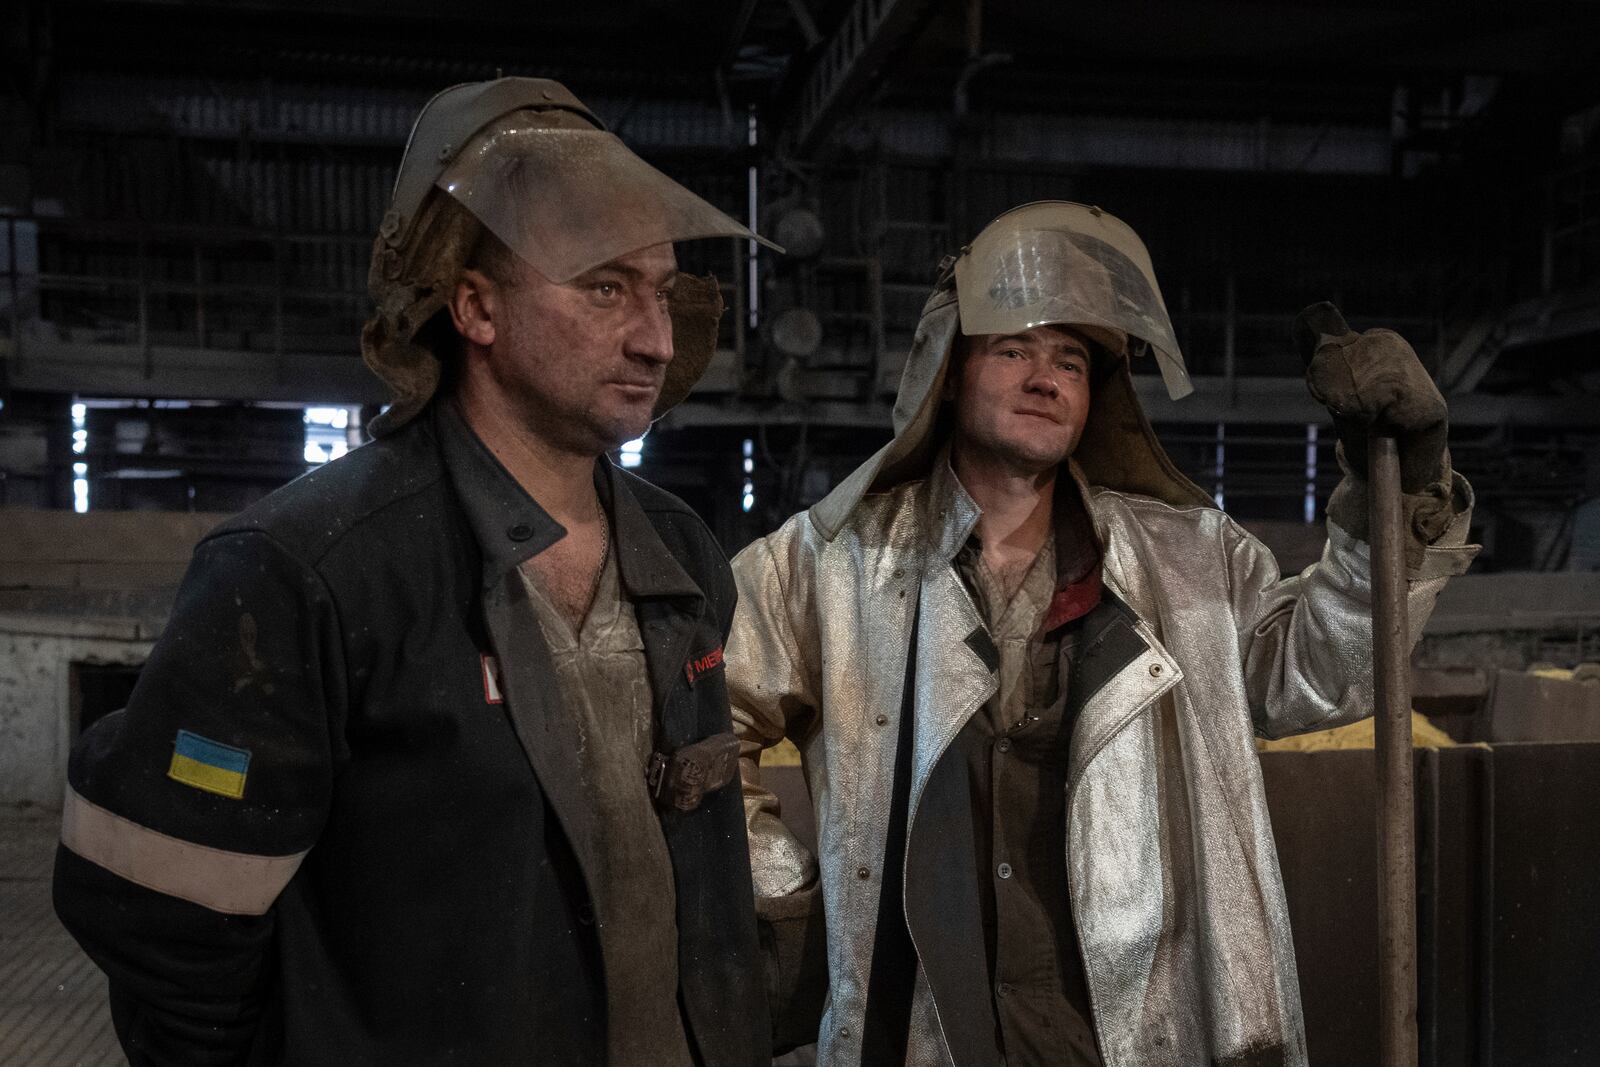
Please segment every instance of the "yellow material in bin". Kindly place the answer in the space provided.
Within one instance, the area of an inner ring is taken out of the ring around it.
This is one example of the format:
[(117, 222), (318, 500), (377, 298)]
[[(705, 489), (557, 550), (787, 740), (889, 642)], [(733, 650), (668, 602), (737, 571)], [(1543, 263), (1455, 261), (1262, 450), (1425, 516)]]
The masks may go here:
[(762, 752), (759, 765), (768, 767), (777, 766), (797, 766), (801, 764), (800, 754), (791, 741), (785, 738), (776, 745)]
[(1537, 677), (1568, 681), (1573, 680), (1574, 670), (1545, 665), (1537, 664), (1528, 667), (1526, 673)]
[(1571, 669), (1562, 668), (1543, 662), (1537, 662), (1526, 668), (1526, 673), (1537, 677), (1591, 684), (1600, 683), (1600, 663), (1584, 662)]
[[(1374, 747), (1375, 728), (1373, 719), (1369, 717), (1358, 722), (1331, 729), (1307, 733), (1276, 740), (1257, 739), (1257, 751), (1313, 751), (1339, 749), (1370, 749)], [(1413, 748), (1455, 747), (1456, 743), (1441, 729), (1420, 713), (1412, 711)]]

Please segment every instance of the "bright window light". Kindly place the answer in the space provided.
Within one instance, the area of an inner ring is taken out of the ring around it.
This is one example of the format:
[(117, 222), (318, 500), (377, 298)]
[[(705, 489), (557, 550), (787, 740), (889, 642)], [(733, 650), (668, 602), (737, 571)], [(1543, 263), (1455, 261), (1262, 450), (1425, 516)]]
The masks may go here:
[(341, 407), (315, 407), (305, 409), (305, 423), (310, 424), (323, 425), (338, 429), (346, 429), (349, 424), (349, 409)]
[(319, 465), (339, 458), (347, 453), (350, 448), (348, 433), (352, 423), (352, 412), (349, 407), (309, 407), (304, 410), (305, 436), (304, 460), (311, 465)]
[(754, 469), (754, 444), (753, 439), (747, 438), (742, 441), (743, 467), (745, 477), (743, 483), (741, 500), (742, 510), (746, 513), (752, 512), (755, 502), (755, 497), (752, 477)]
[(71, 405), (71, 419), (73, 427), (72, 443), (72, 451), (76, 454), (82, 454), (86, 452), (88, 435), (86, 427), (86, 419), (87, 405), (79, 402)]
[(620, 448), (620, 463), (625, 468), (637, 468), (642, 462), (642, 456), (645, 438), (641, 437), (623, 443)]
[[(86, 462), (79, 461), (73, 464), (73, 504), (75, 513), (86, 513), (89, 509), (89, 485), (87, 477), (88, 470)], [(71, 420), (74, 428), (72, 450), (74, 454), (83, 454), (87, 451), (88, 436), (86, 426), (87, 405), (81, 402), (74, 402), (70, 408)]]

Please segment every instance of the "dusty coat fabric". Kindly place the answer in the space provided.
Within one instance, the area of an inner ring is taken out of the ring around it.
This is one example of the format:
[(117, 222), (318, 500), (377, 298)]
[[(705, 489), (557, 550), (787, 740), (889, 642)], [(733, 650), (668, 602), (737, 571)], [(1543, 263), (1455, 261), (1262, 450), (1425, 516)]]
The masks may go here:
[[(1064, 855), (1101, 1047), (1108, 1065), (1305, 1063), (1304, 1037), (1287, 912), (1253, 740), (1348, 722), (1371, 713), (1368, 549), (1331, 524), (1325, 556), (1299, 576), (1282, 577), (1269, 551), (1220, 510), (1082, 486), (1104, 558), (1108, 610), (1082, 654), (1105, 665), (1086, 682), (1072, 735)], [(946, 748), (995, 690), (995, 677), (969, 640), (982, 619), (951, 563), (979, 516), (964, 491), (944, 514), (933, 512), (927, 479), (862, 498), (835, 537), (824, 537), (808, 512), (796, 516), (733, 562), (741, 597), (728, 647), (730, 697), (746, 749), (746, 805), (758, 898), (803, 891), (817, 868), (779, 821), (754, 767), (759, 748), (787, 734), (801, 749), (817, 821), (831, 988), (819, 1037), (820, 1064), (858, 1063), (897, 732), (914, 611), (921, 604), (912, 693), (914, 746), (903, 904), (920, 960), (908, 1063), (987, 1063), (977, 1045), (967, 1050), (960, 1017), (975, 991), (957, 945), (961, 936), (941, 856), (951, 832), (935, 790)], [(1470, 563), (1462, 513), (1409, 584), (1412, 638), (1420, 633), (1443, 581)]]
[[(1368, 547), (1331, 522), (1323, 560), (1298, 576), (1282, 577), (1270, 552), (1218, 509), (1164, 454), (1138, 402), (1125, 358), (1096, 375), (1093, 405), (1071, 467), (1102, 549), (1104, 600), (1084, 620), (1083, 646), (1068, 686), (1071, 733), (1063, 855), (1101, 1051), (1108, 1066), (1303, 1064), (1306, 1058), (1292, 945), (1254, 740), (1341, 724), (1372, 713)], [(904, 915), (919, 959), (908, 1062), (988, 1064), (995, 1052), (974, 1005), (989, 1003), (990, 991), (972, 965), (984, 952), (970, 873), (970, 805), (945, 754), (963, 726), (995, 692), (981, 616), (951, 562), (980, 517), (966, 491), (940, 506), (927, 476), (943, 439), (941, 400), (959, 320), (954, 290), (944, 285), (926, 302), (894, 405), (894, 438), (824, 499), (734, 559), (740, 598), (728, 644), (728, 680), (742, 762), (757, 906), (782, 967), (775, 981), (781, 1010), (807, 960), (791, 946), (814, 939), (814, 896), (824, 904), (829, 987), (819, 1037), (821, 1064), (859, 1064), (902, 712), (913, 716), (910, 801), (902, 875)], [(813, 858), (787, 833), (759, 779), (759, 750), (786, 735), (799, 746), (818, 824), (819, 857)], [(1416, 638), (1445, 579), (1469, 566), (1470, 487), (1449, 473), (1454, 518), (1411, 575), (1410, 625)]]
[[(424, 416), (275, 492), (204, 539), (127, 710), (103, 718), (77, 742), (70, 762), (68, 804), (117, 823), (116, 847), (80, 855), (78, 840), (59, 849), (54, 888), (58, 916), (109, 977), (113, 1018), (132, 1064), (280, 1064), (604, 1063), (605, 972), (593, 924), (608, 911), (592, 843), (605, 830), (562, 740), (571, 718), (533, 619), (517, 609), (519, 566), (563, 533), (448, 409), (436, 404)], [(601, 461), (597, 485), (618, 528), (651, 534), (662, 548), (618, 536), (618, 565), (637, 612), (663, 743), (672, 748), (730, 728), (721, 671), (686, 678), (685, 664), (722, 644), (735, 593), (723, 555), (703, 523), (677, 498)], [(724, 788), (695, 810), (661, 817), (676, 882), (681, 1006), (702, 1064), (740, 1067), (771, 1062), (740, 799)], [(218, 796), (169, 777), (178, 730), (253, 754), (237, 796)], [(279, 873), (276, 888), (244, 907), (217, 898), (232, 881), (259, 893), (265, 868)], [(177, 856), (153, 881), (138, 853)]]

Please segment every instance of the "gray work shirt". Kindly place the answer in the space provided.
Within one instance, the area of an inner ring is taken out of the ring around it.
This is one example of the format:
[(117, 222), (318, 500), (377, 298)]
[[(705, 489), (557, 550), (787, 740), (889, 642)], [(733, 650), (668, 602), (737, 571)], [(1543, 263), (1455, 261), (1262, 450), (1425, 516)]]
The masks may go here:
[(1074, 484), (1059, 481), (1052, 533), (1009, 599), (999, 579), (983, 564), (981, 543), (975, 536), (957, 553), (954, 563), (983, 618), (996, 652), (997, 691), (962, 731), (973, 806), (974, 847), (998, 1042), (1007, 1067), (1041, 1064), (1092, 1067), (1100, 1065), (1085, 977), (1071, 912), (1065, 856), (1065, 791), (1072, 724), (1064, 713), (1078, 627), (1072, 621), (1045, 632), (1044, 624), (1056, 592), (1098, 566), (1098, 554)]
[(594, 874), (610, 888), (596, 917), (606, 976), (608, 1062), (615, 1064), (692, 1065), (676, 998), (678, 984), (675, 886), (670, 857), (644, 780), (653, 746), (653, 711), (643, 643), (632, 602), (622, 596), (615, 556), (608, 551), (592, 605), (577, 634), (526, 565), (520, 570), (575, 725), (578, 772), (593, 801), (605, 832), (595, 844), (600, 867)]
[[(599, 890), (592, 893), (606, 991), (608, 1063), (619, 1065), (645, 1064), (684, 1067), (693, 1063), (679, 1002), (678, 941), (675, 880), (661, 824), (646, 788), (645, 769), (654, 745), (653, 693), (641, 634), (622, 561), (626, 558), (634, 573), (654, 574), (676, 567), (663, 543), (637, 510), (621, 513), (612, 506), (611, 488), (599, 467), (595, 483), (612, 529), (606, 563), (589, 613), (577, 634), (546, 596), (526, 562), (519, 568), (521, 595), (511, 596), (508, 630), (497, 643), (503, 654), (542, 641), (555, 675), (548, 683), (567, 714), (551, 720), (550, 746), (570, 752), (577, 784), (594, 815), (581, 826), (563, 825), (578, 853), (586, 858), (585, 874)], [(495, 500), (474, 498), (475, 486), (465, 482), (458, 487), (469, 510), (492, 515)], [(455, 411), (449, 412), (453, 430), (471, 433)]]

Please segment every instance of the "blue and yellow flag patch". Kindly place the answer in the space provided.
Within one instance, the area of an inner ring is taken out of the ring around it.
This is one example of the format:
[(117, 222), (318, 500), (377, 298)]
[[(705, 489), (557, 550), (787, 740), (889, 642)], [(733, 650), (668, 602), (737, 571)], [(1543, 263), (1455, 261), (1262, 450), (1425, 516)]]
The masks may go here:
[(249, 751), (218, 743), (186, 730), (178, 730), (168, 778), (198, 789), (234, 799), (242, 798), (251, 755)]

